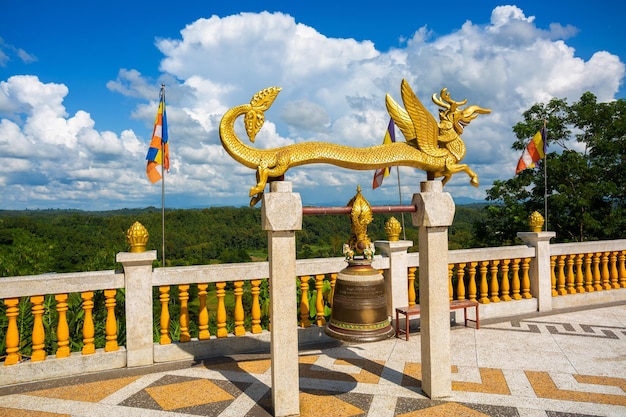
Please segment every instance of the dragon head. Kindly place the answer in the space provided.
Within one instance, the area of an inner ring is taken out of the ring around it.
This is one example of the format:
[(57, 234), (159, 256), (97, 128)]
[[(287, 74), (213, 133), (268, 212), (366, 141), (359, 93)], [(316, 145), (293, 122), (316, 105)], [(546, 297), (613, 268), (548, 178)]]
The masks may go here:
[(440, 98), (438, 98), (436, 92), (432, 97), (433, 102), (446, 110), (440, 110), (440, 118), (442, 122), (447, 121), (455, 131), (457, 134), (461, 135), (465, 126), (466, 126), (480, 114), (489, 114), (492, 110), (482, 108), (476, 105), (471, 105), (464, 109), (458, 107), (467, 104), (467, 99), (460, 102), (456, 102), (450, 98), (450, 94), (447, 90), (447, 88), (443, 88), (440, 93)]

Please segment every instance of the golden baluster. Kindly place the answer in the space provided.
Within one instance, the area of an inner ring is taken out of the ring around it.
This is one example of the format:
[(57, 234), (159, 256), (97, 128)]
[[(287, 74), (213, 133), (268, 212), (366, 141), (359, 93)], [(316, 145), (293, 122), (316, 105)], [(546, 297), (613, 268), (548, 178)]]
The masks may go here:
[(617, 267), (617, 258), (618, 252), (611, 252), (610, 255), (610, 282), (611, 288), (616, 289), (620, 288), (620, 284), (618, 282), (619, 279)]
[(115, 299), (117, 291), (116, 289), (104, 290), (105, 302), (105, 308), (107, 312), (105, 324), (105, 339), (106, 341), (104, 351), (107, 352), (118, 351), (119, 349), (117, 338), (117, 323), (115, 313), (116, 300)]
[(251, 280), (251, 290), (252, 298), (251, 317), (252, 315), (251, 324), (251, 333), (257, 334), (262, 332), (261, 321), (261, 312), (259, 298), (260, 291), (260, 287), (262, 280), (259, 279), (255, 280)]
[(530, 291), (530, 284), (529, 271), (531, 258), (524, 258), (521, 267), (522, 271), (521, 294), (523, 299), (528, 299), (532, 298)]
[(624, 250), (619, 253), (619, 283), (622, 288), (626, 288), (626, 250)]
[(323, 288), (325, 276), (324, 274), (320, 274), (315, 276), (316, 300), (316, 322), (317, 326), (325, 326), (326, 322), (324, 315), (324, 309)]
[(596, 291), (600, 291), (604, 289), (603, 288), (601, 284), (601, 275), (600, 268), (601, 256), (601, 252), (600, 254), (599, 252), (594, 254), (593, 263), (594, 271), (593, 269), (594, 283), (594, 288)]
[(453, 290), (453, 284), (452, 282), (453, 272), (455, 265), (453, 264), (449, 264), (448, 267), (448, 277), (449, 301), (453, 301), (454, 297)]
[(520, 286), (521, 288), (520, 282), (519, 273), (521, 258), (516, 258), (512, 260), (512, 266), (511, 270), (512, 274), (512, 299), (517, 300), (521, 300), (522, 298), (520, 291)]
[(219, 338), (228, 337), (228, 332), (226, 326), (227, 317), (225, 305), (225, 292), (226, 282), (216, 282), (216, 295), (218, 304), (217, 307), (216, 320), (217, 318), (217, 337)]
[(55, 295), (56, 305), (56, 310), (58, 314), (57, 337), (57, 343), (56, 358), (64, 358), (70, 356), (69, 339), (69, 330), (67, 318), (68, 303), (67, 305), (68, 293)]
[(500, 302), (499, 293), (499, 287), (497, 273), (498, 275), (498, 266), (500, 262), (499, 260), (492, 260), (490, 263), (490, 270), (491, 274), (490, 285), (490, 301), (495, 302), (495, 303)]
[(508, 274), (509, 272), (509, 265), (511, 261), (508, 259), (504, 259), (506, 260), (502, 260), (502, 266), (501, 271), (502, 275), (501, 284), (501, 299), (504, 301), (511, 301), (510, 290), (510, 283)]
[(160, 338), (159, 343), (162, 345), (171, 343), (171, 338), (169, 334), (170, 317), (169, 308), (169, 298), (170, 286), (159, 286), (159, 298), (161, 306), (160, 323)]
[(555, 297), (559, 295), (556, 289), (557, 281), (555, 271), (557, 256), (551, 256), (550, 259), (550, 264), (551, 282), (552, 296)]
[(189, 314), (188, 309), (189, 291), (190, 285), (187, 284), (178, 286), (179, 292), (180, 310), (179, 319), (180, 327), (180, 331), (179, 342), (189, 342), (191, 339), (189, 331)]
[(488, 261), (481, 261), (479, 270), (480, 278), (480, 297), (479, 302), (486, 304), (491, 303), (488, 297), (488, 293), (489, 289), (487, 279), (487, 274), (488, 266), (490, 262)]
[(202, 284), (197, 284), (198, 292), (199, 305), (198, 316), (198, 331), (199, 329), (198, 338), (200, 340), (206, 340), (210, 339), (209, 324), (209, 314), (208, 309), (206, 303), (208, 291), (208, 283), (204, 283)]
[(300, 326), (304, 328), (310, 327), (309, 312), (310, 312), (309, 307), (308, 292), (309, 286), (308, 282), (311, 277), (306, 275), (301, 277), (300, 278), (301, 297), (300, 304)]
[(610, 252), (604, 252), (602, 253), (601, 262), (601, 266), (602, 264), (601, 270), (602, 286), (604, 290), (608, 290), (612, 288), (610, 282), (610, 275), (608, 266), (609, 262), (609, 256)]
[(235, 327), (234, 332), (235, 336), (242, 336), (246, 333), (244, 325), (245, 314), (244, 313), (242, 298), (243, 298), (243, 287), (244, 281), (240, 280), (234, 282), (235, 309), (234, 312), (234, 321)]
[(330, 297), (328, 301), (331, 308), (332, 308), (333, 304), (334, 293), (337, 277), (337, 273), (331, 273), (330, 276), (330, 284), (331, 288)]
[(465, 290), (465, 284), (464, 279), (466, 263), (459, 263), (457, 266), (457, 299), (460, 300), (464, 300), (466, 291)]
[(415, 279), (415, 276), (417, 268), (415, 267), (409, 267), (408, 270), (408, 302), (409, 306), (415, 305), (416, 303)]
[(4, 300), (6, 307), (6, 314), (8, 322), (5, 341), (7, 354), (4, 362), (4, 366), (13, 365), (21, 361), (21, 355), (19, 352), (19, 333), (17, 323), (17, 318), (19, 314), (19, 298), (10, 298)]
[(93, 300), (94, 294), (93, 290), (80, 293), (83, 301), (82, 305), (84, 313), (83, 334), (83, 343), (82, 354), (84, 355), (96, 353), (95, 352), (94, 338), (95, 334), (93, 318), (93, 310), (94, 304)]
[(557, 267), (558, 271), (557, 276), (557, 291), (558, 295), (564, 295), (568, 293), (565, 288), (566, 284), (565, 269), (565, 263), (566, 255), (559, 255), (557, 259)]
[(33, 320), (32, 341), (32, 348), (31, 361), (33, 362), (45, 360), (46, 356), (45, 347), (45, 330), (43, 324), (43, 320), (44, 308), (43, 304), (44, 300), (44, 296), (31, 296), (29, 301), (33, 304), (32, 309)]
[(566, 280), (567, 284), (567, 294), (575, 294), (576, 292), (575, 286), (574, 267), (575, 260), (576, 254), (569, 254), (566, 259), (567, 271), (567, 276)]
[(470, 300), (475, 301), (476, 301), (477, 295), (477, 290), (475, 277), (476, 275), (476, 266), (478, 266), (478, 262), (470, 262), (468, 272), (469, 272), (468, 287), (468, 295)]
[(594, 281), (592, 269), (593, 255), (592, 253), (587, 253), (584, 260), (585, 266), (585, 290), (588, 292), (594, 292), (595, 290), (593, 283)]
[(585, 293), (584, 282), (584, 275), (582, 266), (584, 261), (584, 254), (577, 254), (575, 262), (576, 266), (576, 291), (579, 293)]

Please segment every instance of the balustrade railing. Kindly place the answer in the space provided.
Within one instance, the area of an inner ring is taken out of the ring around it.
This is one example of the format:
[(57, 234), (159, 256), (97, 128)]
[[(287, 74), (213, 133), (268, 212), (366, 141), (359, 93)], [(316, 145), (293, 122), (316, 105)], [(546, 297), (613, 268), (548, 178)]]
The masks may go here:
[[(126, 322), (134, 319), (123, 314), (124, 300), (125, 273), (112, 271), (0, 278), (0, 297), (3, 301), (0, 310), (0, 353), (6, 368), (23, 363), (45, 363), (50, 354), (61, 360), (77, 354), (85, 357), (99, 353), (124, 352)], [(261, 335), (271, 327), (271, 318), (267, 316), (268, 290), (268, 262), (164, 268), (156, 268), (150, 273), (154, 312), (153, 339), (157, 346), (179, 343), (209, 343), (215, 339)], [(538, 290), (531, 286), (531, 266), (536, 256), (534, 247), (521, 246), (449, 251), (449, 284), (450, 300), (475, 299), (482, 304), (508, 304), (512, 301), (534, 298)], [(626, 239), (617, 241), (550, 245), (550, 267), (546, 277), (535, 282), (549, 282), (553, 297), (626, 288)], [(294, 314), (294, 324), (304, 328), (324, 326), (332, 307), (332, 293), (338, 272), (346, 266), (343, 258), (321, 259), (296, 261), (298, 291)], [(404, 253), (408, 267), (405, 273), (409, 306), (419, 301), (419, 253)], [(389, 276), (390, 263), (388, 258), (376, 255), (373, 266)], [(505, 305), (497, 314), (507, 316)], [(621, 291), (619, 297), (626, 300), (626, 291)], [(95, 317), (94, 311), (104, 312)]]

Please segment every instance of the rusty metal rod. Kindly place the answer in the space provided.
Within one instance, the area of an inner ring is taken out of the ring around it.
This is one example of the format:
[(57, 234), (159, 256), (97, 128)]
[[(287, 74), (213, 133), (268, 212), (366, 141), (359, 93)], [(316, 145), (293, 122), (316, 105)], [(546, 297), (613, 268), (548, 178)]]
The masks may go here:
[[(303, 207), (302, 211), (304, 215), (325, 215), (344, 214), (348, 214), (352, 211), (352, 206), (344, 206), (342, 207)], [(390, 205), (386, 206), (371, 206), (372, 213), (411, 213), (416, 212), (416, 207), (411, 205)]]

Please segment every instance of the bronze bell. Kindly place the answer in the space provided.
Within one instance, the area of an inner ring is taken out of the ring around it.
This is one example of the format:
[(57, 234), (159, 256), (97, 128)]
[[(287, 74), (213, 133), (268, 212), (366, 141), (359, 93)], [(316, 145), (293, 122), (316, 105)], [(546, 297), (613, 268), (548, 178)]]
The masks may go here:
[(388, 318), (386, 294), (383, 276), (371, 266), (371, 260), (349, 260), (349, 266), (338, 273), (334, 291), (331, 317), (325, 331), (328, 336), (348, 342), (369, 342), (382, 340), (394, 336), (395, 332)]
[(371, 266), (375, 248), (369, 239), (366, 232), (367, 226), (372, 220), (372, 214), (370, 205), (361, 195), (360, 187), (357, 187), (357, 195), (347, 204), (353, 207), (350, 214), (352, 235), (348, 244), (344, 245), (344, 252), (348, 266), (338, 273), (333, 294), (331, 317), (324, 332), (330, 337), (349, 342), (368, 342), (382, 340), (393, 336), (395, 332), (389, 320), (384, 279), (380, 272)]

